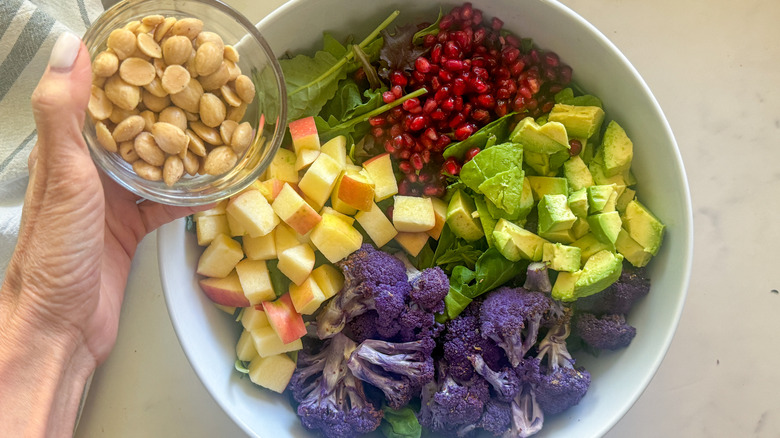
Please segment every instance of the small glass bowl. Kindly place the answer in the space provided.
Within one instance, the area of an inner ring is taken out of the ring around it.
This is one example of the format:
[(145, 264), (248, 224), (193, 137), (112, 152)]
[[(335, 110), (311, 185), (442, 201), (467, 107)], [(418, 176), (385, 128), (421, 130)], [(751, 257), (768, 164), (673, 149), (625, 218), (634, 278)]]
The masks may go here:
[(87, 31), (83, 39), (92, 59), (105, 48), (108, 36), (114, 29), (121, 28), (129, 22), (154, 14), (179, 18), (191, 17), (201, 19), (204, 24), (203, 30), (218, 33), (226, 45), (234, 45), (240, 56), (239, 63), (242, 73), (250, 77), (255, 86), (256, 94), (254, 101), (250, 104), (242, 121), (249, 121), (253, 130), (253, 140), (250, 147), (240, 157), (235, 167), (226, 173), (218, 176), (204, 175), (190, 176), (186, 174), (170, 188), (162, 181), (151, 181), (141, 178), (133, 171), (132, 166), (117, 153), (106, 151), (97, 140), (94, 122), (88, 116), (83, 129), (83, 133), (93, 159), (97, 166), (123, 187), (148, 200), (171, 205), (190, 206), (206, 204), (226, 198), (246, 188), (261, 176), (272, 160), (283, 139), (286, 125), (287, 100), (282, 71), (269, 45), (252, 23), (238, 11), (219, 1), (213, 0), (123, 0), (104, 12)]

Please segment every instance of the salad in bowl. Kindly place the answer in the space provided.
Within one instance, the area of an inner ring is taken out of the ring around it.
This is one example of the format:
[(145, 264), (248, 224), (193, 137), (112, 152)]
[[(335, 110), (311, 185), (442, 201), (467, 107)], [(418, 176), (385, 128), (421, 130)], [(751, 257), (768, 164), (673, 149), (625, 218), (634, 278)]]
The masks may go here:
[[(578, 56), (569, 57), (553, 43), (540, 41), (517, 14), (550, 8), (563, 15), (562, 6), (531, 4), (504, 10), (492, 4), (410, 5), (387, 11), (375, 6), (350, 33), (325, 30), (313, 47), (297, 47), (274, 29), (275, 14), (259, 25), (271, 43), (286, 47), (279, 61), (287, 86), (288, 134), (263, 176), (244, 191), (160, 232), (161, 270), (172, 319), (191, 363), (220, 403), (249, 433), (316, 433), (329, 437), (356, 436), (377, 431), (389, 436), (472, 435), (523, 437), (565, 430), (575, 436), (602, 434), (641, 393), (664, 354), (680, 312), (687, 274), (685, 247), (689, 202), (679, 212), (662, 206), (660, 174), (652, 165), (664, 153), (679, 161), (672, 137), (660, 152), (651, 149), (650, 137), (635, 119), (658, 110), (650, 96), (650, 109), (620, 105), (614, 92), (601, 93), (601, 82), (578, 76)], [(181, 284), (195, 292), (201, 317), (185, 314)], [(193, 321), (214, 332), (206, 347), (188, 331)], [(166, 265), (182, 250), (189, 269), (172, 275)], [(314, 2), (293, 2), (275, 13), (283, 18)], [(249, 412), (261, 406), (268, 408), (259, 424)], [(676, 260), (684, 271), (671, 275), (664, 269)], [(645, 85), (628, 70), (615, 73), (626, 75), (641, 90)], [(659, 282), (676, 293), (656, 298)], [(666, 236), (676, 226), (681, 232), (679, 244)], [(650, 331), (649, 317), (667, 321)], [(592, 418), (588, 411), (605, 412), (604, 418)], [(688, 195), (681, 168), (683, 198)], [(661, 116), (655, 123), (669, 132)]]

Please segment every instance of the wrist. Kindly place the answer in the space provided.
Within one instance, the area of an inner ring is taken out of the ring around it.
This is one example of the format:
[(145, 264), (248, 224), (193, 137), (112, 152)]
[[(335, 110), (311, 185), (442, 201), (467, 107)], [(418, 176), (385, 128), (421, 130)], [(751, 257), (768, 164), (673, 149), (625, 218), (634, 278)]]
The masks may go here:
[(96, 362), (80, 335), (40, 321), (21, 303), (11, 301), (5, 289), (0, 294), (0, 372), (0, 406), (5, 406), (0, 412), (0, 429), (12, 436), (72, 436), (80, 400), (87, 380), (96, 367)]

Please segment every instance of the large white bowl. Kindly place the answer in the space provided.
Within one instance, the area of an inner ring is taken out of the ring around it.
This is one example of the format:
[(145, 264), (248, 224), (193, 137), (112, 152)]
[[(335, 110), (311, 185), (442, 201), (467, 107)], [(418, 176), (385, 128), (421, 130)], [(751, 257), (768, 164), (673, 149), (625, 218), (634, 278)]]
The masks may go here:
[[(583, 356), (578, 359), (592, 374), (592, 386), (580, 404), (560, 415), (547, 418), (540, 437), (594, 437), (603, 435), (623, 416), (645, 389), (661, 362), (671, 341), (681, 313), (688, 285), (692, 254), (693, 231), (689, 191), (681, 158), (670, 128), (658, 104), (645, 83), (626, 58), (598, 30), (565, 6), (551, 0), (483, 0), (472, 2), (489, 17), (498, 15), (505, 23), (505, 27), (525, 37), (532, 37), (540, 47), (556, 51), (574, 70), (574, 80), (586, 90), (602, 99), (608, 116), (619, 121), (631, 136), (635, 146), (634, 166), (640, 199), (656, 213), (668, 227), (664, 245), (650, 265), (652, 288), (650, 295), (632, 311), (629, 320), (637, 329), (637, 336), (628, 349), (594, 358)], [(233, 370), (239, 326), (211, 304), (199, 288), (194, 270), (200, 251), (192, 233), (186, 233), (183, 220), (162, 227), (158, 234), (161, 276), (171, 319), (188, 359), (205, 386), (225, 412), (251, 436), (280, 438), (306, 435), (287, 399), (260, 389)], [(394, 2), (364, 1), (358, 4), (353, 0), (292, 0), (260, 22), (258, 27), (278, 55), (318, 49), (323, 30), (342, 36), (352, 33), (361, 39), (394, 9), (402, 10), (398, 22), (430, 21), (438, 9), (437, 3), (430, 1), (398, 0)], [(444, 2), (445, 11), (459, 3)]]

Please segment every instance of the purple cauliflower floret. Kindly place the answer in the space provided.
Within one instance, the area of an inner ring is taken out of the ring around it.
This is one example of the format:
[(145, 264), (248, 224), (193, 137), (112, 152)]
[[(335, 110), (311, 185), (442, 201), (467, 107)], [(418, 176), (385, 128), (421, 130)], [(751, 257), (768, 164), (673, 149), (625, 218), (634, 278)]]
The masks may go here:
[(367, 398), (364, 391), (363, 383), (351, 373), (346, 363), (356, 346), (354, 342), (342, 334), (335, 334), (318, 353), (312, 354), (302, 351), (298, 354), (297, 367), (292, 377), (289, 387), (294, 398), (299, 403), (297, 412), (304, 427), (310, 430), (318, 430), (326, 437), (352, 437), (375, 430), (381, 422), (382, 414)]
[(497, 399), (501, 401), (510, 402), (521, 389), (521, 382), (517, 374), (512, 368), (504, 367), (498, 371), (493, 371), (485, 362), (480, 355), (474, 355), (469, 357), (476, 372), (490, 384)]
[(444, 311), (444, 299), (449, 291), (449, 279), (444, 271), (440, 267), (426, 268), (416, 276), (410, 280), (411, 288), (409, 295), (411, 300), (422, 308), (433, 313), (440, 313)]
[(378, 316), (377, 312), (373, 310), (368, 311), (355, 317), (347, 323), (343, 332), (351, 339), (358, 344), (367, 339), (375, 339), (377, 336), (377, 324)]
[(347, 364), (353, 375), (362, 380), (378, 388), (384, 393), (388, 404), (391, 408), (399, 409), (407, 404), (411, 399), (419, 394), (422, 387), (434, 379), (434, 366), (432, 353), (435, 343), (431, 338), (414, 342), (396, 343), (378, 340), (367, 340), (363, 342), (352, 352)]
[(320, 339), (326, 339), (342, 331), (348, 321), (370, 310), (376, 310), (378, 315), (377, 324), (389, 327), (404, 309), (404, 304), (410, 289), (406, 274), (406, 269), (402, 261), (365, 243), (361, 248), (350, 255), (345, 259), (337, 263), (345, 278), (344, 285), (340, 293), (323, 306), (317, 316), (317, 334)]
[(524, 367), (524, 375), (520, 377), (527, 381), (531, 381), (537, 402), (545, 414), (552, 415), (559, 413), (579, 403), (586, 393), (590, 384), (591, 376), (586, 370), (574, 367), (574, 360), (567, 348), (566, 341), (570, 333), (570, 321), (563, 321), (550, 329), (544, 339), (540, 342), (536, 359), (539, 363), (539, 374), (532, 373), (531, 366)]
[(547, 264), (542, 262), (533, 262), (528, 265), (526, 279), (523, 288), (529, 291), (549, 293), (553, 289), (549, 277)]
[(418, 416), (419, 423), (434, 432), (454, 431), (465, 425), (476, 423), (481, 417), (486, 402), (490, 399), (489, 386), (486, 381), (476, 374), (469, 382), (459, 383), (448, 374), (446, 363), (440, 361), (438, 379), (424, 386), (421, 395), (421, 406)]
[(435, 339), (443, 329), (443, 325), (435, 321), (435, 314), (420, 307), (415, 302), (408, 302), (404, 310), (395, 323), (397, 330), (396, 334), (398, 339), (402, 342), (408, 342), (428, 338)]
[(486, 402), (481, 418), (476, 423), (465, 425), (459, 428), (455, 434), (459, 437), (464, 437), (469, 435), (479, 429), (483, 429), (495, 436), (501, 436), (510, 429), (512, 418), (512, 412), (510, 403), (502, 402), (495, 399), (491, 399)]
[(627, 323), (624, 316), (620, 314), (609, 314), (598, 317), (589, 313), (585, 313), (576, 315), (573, 325), (573, 330), (585, 343), (594, 348), (602, 350), (615, 350), (627, 347), (636, 335), (636, 328)]
[(544, 412), (537, 400), (536, 394), (531, 384), (524, 384), (522, 389), (515, 397), (511, 403), (511, 427), (503, 434), (503, 438), (527, 438), (537, 433), (542, 429), (544, 421)]
[(649, 293), (650, 287), (650, 280), (644, 268), (638, 268), (634, 267), (628, 263), (624, 263), (623, 269), (618, 280), (603, 291), (586, 297), (579, 298), (576, 302), (576, 308), (578, 312), (591, 313), (596, 315), (611, 314), (628, 314), (631, 309), (638, 301)]
[(499, 369), (504, 357), (502, 350), (493, 341), (482, 336), (478, 316), (478, 308), (470, 306), (457, 317), (447, 322), (443, 346), (443, 356), (448, 365), (449, 373), (455, 378), (461, 381), (469, 381), (475, 373), (470, 357), (479, 355), (486, 364), (493, 369)]
[(511, 288), (503, 287), (489, 294), (481, 305), (480, 316), (482, 336), (492, 339), (499, 346), (503, 349), (513, 367), (518, 365), (523, 356), (537, 343), (539, 329), (545, 321), (552, 305), (552, 298), (540, 292), (529, 292), (522, 288)]

